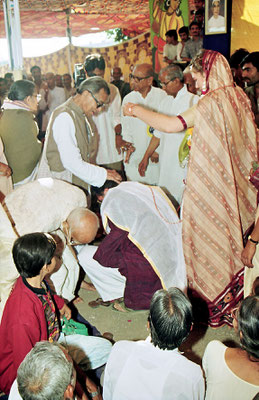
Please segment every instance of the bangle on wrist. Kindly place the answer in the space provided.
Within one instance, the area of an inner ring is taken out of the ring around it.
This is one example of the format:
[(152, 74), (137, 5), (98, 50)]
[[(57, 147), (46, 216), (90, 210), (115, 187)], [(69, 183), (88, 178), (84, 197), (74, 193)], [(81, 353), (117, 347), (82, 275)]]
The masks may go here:
[(248, 238), (249, 241), (256, 245), (259, 243), (259, 241), (253, 240), (251, 237), (251, 235), (249, 235)]

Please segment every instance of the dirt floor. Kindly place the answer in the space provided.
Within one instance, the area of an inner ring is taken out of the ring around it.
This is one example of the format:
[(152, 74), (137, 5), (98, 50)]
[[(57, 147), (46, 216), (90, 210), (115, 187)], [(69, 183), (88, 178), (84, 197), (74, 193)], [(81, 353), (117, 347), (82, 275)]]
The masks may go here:
[[(148, 336), (147, 323), (147, 319), (148, 311), (134, 311), (120, 312), (112, 308), (112, 306), (107, 307), (101, 306), (94, 309), (88, 306), (89, 302), (99, 297), (97, 292), (92, 292), (81, 289), (79, 293), (84, 302), (77, 304), (77, 307), (82, 316), (98, 329), (101, 333), (108, 332), (106, 331), (113, 333), (115, 341), (122, 340), (143, 340)], [(194, 323), (193, 329), (186, 342), (182, 345), (181, 349), (188, 358), (200, 364), (206, 346), (210, 341), (216, 339), (230, 346), (236, 346), (238, 342), (237, 336), (234, 330), (227, 326), (215, 329), (209, 328), (205, 325), (198, 323)]]

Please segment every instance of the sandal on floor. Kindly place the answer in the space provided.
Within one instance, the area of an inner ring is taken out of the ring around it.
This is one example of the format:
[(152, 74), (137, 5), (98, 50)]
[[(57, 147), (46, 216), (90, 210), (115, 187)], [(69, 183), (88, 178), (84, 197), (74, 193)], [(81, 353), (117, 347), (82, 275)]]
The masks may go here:
[(88, 303), (88, 305), (92, 308), (98, 308), (100, 306), (108, 307), (109, 306), (112, 304), (111, 301), (106, 301), (106, 302), (101, 299), (102, 298), (97, 298), (97, 299)]

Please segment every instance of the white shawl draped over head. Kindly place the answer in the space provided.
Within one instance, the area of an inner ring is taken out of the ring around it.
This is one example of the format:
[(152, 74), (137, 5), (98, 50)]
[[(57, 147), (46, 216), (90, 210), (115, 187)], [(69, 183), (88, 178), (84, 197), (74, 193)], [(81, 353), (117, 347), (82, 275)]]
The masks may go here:
[(119, 228), (129, 232), (128, 238), (137, 246), (144, 256), (149, 262), (161, 281), (162, 286), (165, 288), (175, 286), (185, 291), (187, 285), (185, 265), (182, 246), (182, 226), (175, 209), (170, 201), (163, 191), (158, 187), (150, 186), (134, 182), (124, 182), (114, 188), (109, 190), (105, 197), (101, 207), (101, 213), (105, 229), (108, 234), (109, 230), (107, 217)]

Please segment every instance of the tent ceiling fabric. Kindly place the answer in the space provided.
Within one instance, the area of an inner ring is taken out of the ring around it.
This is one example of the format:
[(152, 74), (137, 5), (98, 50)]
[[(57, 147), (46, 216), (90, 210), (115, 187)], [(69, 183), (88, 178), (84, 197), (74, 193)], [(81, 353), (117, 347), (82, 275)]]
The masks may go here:
[[(92, 0), (82, 1), (78, 0), (77, 2), (66, 0), (39, 0), (35, 1), (23, 0), (19, 0), (22, 38), (43, 38), (57, 36), (66, 36), (67, 19), (66, 10), (70, 9), (70, 27), (74, 36), (84, 35), (82, 34), (97, 32), (91, 28), (99, 28), (100, 31), (116, 28), (123, 28), (130, 32), (137, 34), (145, 32), (150, 29), (149, 14), (149, 0)], [(5, 37), (4, 19), (2, 2), (0, 2), (0, 37)]]

